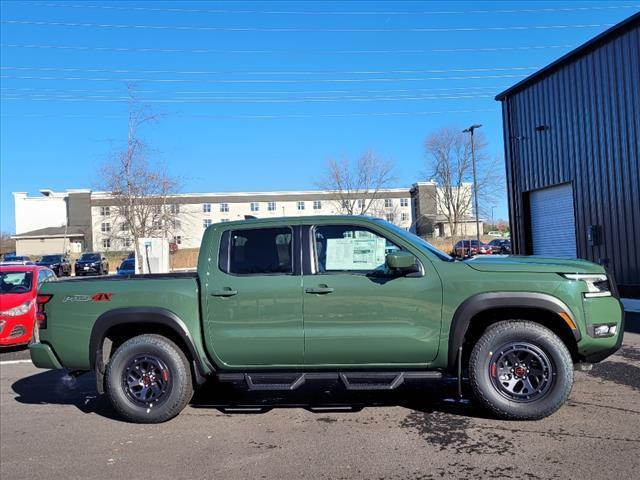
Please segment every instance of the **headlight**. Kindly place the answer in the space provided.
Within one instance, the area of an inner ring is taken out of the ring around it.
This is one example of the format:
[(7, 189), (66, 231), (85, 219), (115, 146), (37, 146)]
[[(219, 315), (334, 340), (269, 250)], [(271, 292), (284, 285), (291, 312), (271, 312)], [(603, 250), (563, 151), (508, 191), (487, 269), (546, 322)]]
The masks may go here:
[(563, 276), (568, 279), (576, 281), (584, 281), (587, 287), (587, 292), (583, 295), (587, 298), (611, 296), (611, 292), (608, 277), (603, 274), (564, 274)]
[(32, 301), (30, 300), (20, 305), (4, 311), (0, 313), (5, 316), (10, 316), (10, 317), (23, 315), (27, 313), (32, 305)]

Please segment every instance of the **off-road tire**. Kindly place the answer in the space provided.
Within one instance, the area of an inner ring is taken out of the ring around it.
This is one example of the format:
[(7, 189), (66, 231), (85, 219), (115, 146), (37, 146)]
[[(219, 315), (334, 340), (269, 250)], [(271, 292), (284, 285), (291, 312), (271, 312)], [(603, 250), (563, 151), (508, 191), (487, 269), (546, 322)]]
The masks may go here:
[[(469, 375), (471, 387), (476, 400), (498, 418), (510, 420), (537, 420), (551, 415), (562, 406), (570, 394), (573, 382), (573, 364), (571, 356), (567, 348), (560, 338), (547, 328), (534, 322), (522, 320), (500, 321), (488, 327), (472, 349), (469, 361)], [(503, 347), (520, 342), (532, 346), (542, 351), (551, 364), (550, 387), (537, 398), (525, 401), (508, 398), (500, 392), (499, 380), (495, 380), (495, 372), (492, 379), (492, 359)]]
[[(185, 407), (193, 396), (193, 382), (189, 362), (183, 352), (175, 343), (163, 336), (154, 334), (145, 334), (129, 339), (119, 346), (109, 361), (106, 369), (105, 386), (106, 394), (114, 408), (124, 419), (136, 423), (159, 423), (164, 422), (178, 415)], [(126, 380), (127, 369), (135, 359), (147, 356), (156, 359), (163, 364), (168, 372), (166, 392), (156, 404), (143, 404), (135, 400), (125, 384)]]

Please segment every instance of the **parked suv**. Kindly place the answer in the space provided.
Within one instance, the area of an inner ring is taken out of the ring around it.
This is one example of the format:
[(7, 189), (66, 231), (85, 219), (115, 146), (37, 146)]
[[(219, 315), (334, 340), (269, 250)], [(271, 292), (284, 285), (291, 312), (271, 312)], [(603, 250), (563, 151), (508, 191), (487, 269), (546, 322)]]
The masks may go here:
[(107, 275), (109, 271), (109, 265), (106, 259), (99, 253), (91, 252), (93, 253), (84, 253), (75, 263), (75, 276), (96, 275)]
[(468, 256), (472, 256), (480, 254), (492, 254), (493, 250), (490, 246), (486, 244), (481, 242), (478, 248), (478, 240), (460, 240), (455, 244), (454, 249), (454, 256), (463, 258)]
[(67, 256), (62, 254), (57, 254), (53, 255), (44, 255), (40, 260), (36, 262), (36, 265), (43, 266), (50, 268), (58, 277), (66, 276), (70, 276), (72, 269), (71, 264)]
[(509, 239), (494, 239), (489, 242), (489, 245), (493, 248), (493, 253), (498, 254), (511, 254), (511, 243)]

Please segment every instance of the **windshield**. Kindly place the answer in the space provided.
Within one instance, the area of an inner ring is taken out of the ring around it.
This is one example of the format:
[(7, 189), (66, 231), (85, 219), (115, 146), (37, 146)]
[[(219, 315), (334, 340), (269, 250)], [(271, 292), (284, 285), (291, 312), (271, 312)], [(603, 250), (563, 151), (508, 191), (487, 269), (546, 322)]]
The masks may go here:
[(46, 255), (41, 258), (41, 262), (58, 262), (62, 261), (62, 256), (60, 255)]
[(28, 258), (27, 257), (11, 255), (7, 255), (4, 260), (7, 261), (24, 261)]
[(32, 272), (8, 272), (0, 272), (0, 294), (7, 294), (26, 293), (31, 290), (32, 282)]
[(418, 236), (391, 223), (381, 219), (373, 219), (378, 223), (382, 224), (386, 227), (391, 230), (399, 236), (419, 247), (435, 255), (442, 260), (452, 262), (455, 260), (445, 253), (439, 250), (425, 240)]
[(80, 261), (100, 261), (101, 259), (100, 255), (91, 253), (92, 254), (83, 254), (80, 259)]
[(120, 269), (125, 270), (130, 270), (134, 269), (134, 260), (128, 259), (122, 262), (120, 266)]

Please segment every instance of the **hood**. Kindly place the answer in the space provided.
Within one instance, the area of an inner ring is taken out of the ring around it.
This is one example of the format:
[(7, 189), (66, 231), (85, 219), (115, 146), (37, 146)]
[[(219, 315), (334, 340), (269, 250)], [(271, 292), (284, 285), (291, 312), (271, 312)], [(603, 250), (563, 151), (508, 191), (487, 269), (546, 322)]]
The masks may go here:
[(33, 292), (27, 292), (25, 293), (16, 293), (0, 294), (0, 312), (4, 311), (9, 309), (20, 305), (28, 301), (33, 298)]
[(491, 255), (493, 256), (478, 256), (464, 262), (472, 268), (479, 271), (494, 272), (521, 272), (544, 273), (605, 273), (604, 268), (597, 264), (584, 260), (531, 256)]

